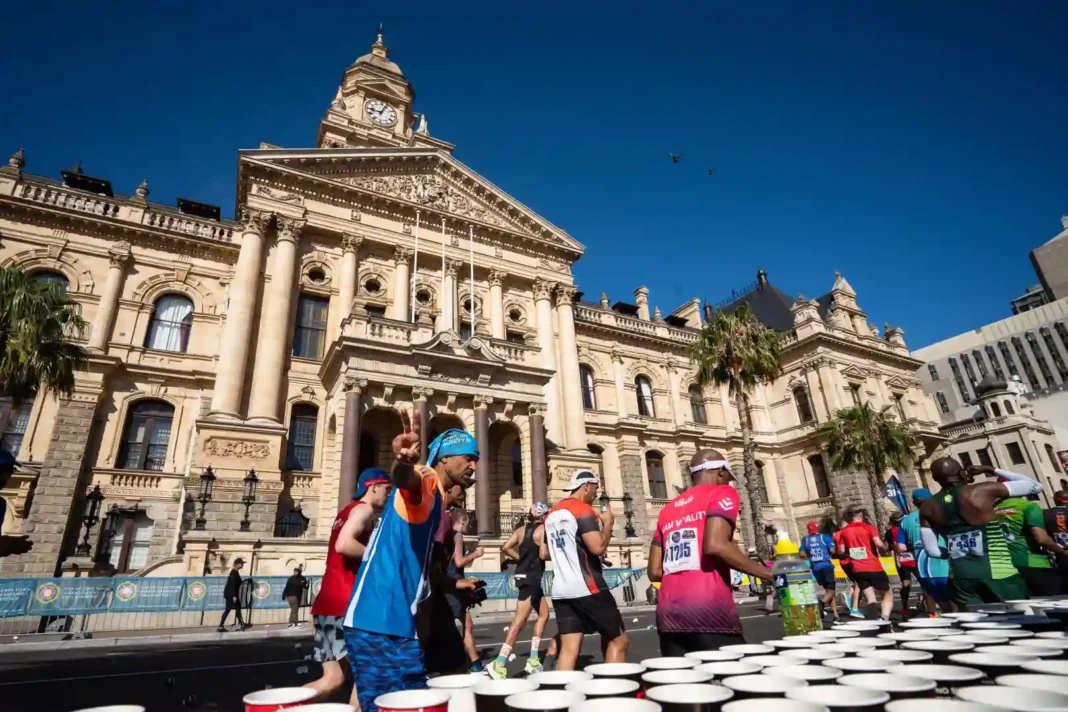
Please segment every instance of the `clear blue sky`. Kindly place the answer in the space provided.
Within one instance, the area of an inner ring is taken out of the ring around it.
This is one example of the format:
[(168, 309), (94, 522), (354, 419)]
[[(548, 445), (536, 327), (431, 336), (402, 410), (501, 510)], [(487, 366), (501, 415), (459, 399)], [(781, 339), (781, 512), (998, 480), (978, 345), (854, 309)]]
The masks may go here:
[[(1009, 315), (1009, 301), (1035, 281), (1027, 251), (1056, 235), (1068, 198), (1068, 3), (1052, 0), (1018, 2), (869, 0), (743, 3), (611, 3), (520, 3), (228, 2), (11, 2), (2, 7), (0, 153), (25, 146), (29, 171), (55, 176), (82, 157), (86, 171), (129, 193), (146, 176), (154, 199), (170, 203), (179, 196), (220, 204), (229, 216), (235, 201), (236, 151), (266, 141), (288, 147), (309, 147), (344, 69), (369, 48), (379, 21), (386, 25), (387, 46), (417, 91), (417, 108), (427, 113), (432, 134), (457, 144), (457, 157), (573, 235), (588, 248), (575, 273), (587, 296), (627, 300), (642, 282), (665, 313), (693, 295), (717, 300), (764, 268), (782, 290), (814, 296), (828, 291), (837, 268), (850, 280), (874, 323), (901, 325), (914, 348)], [(668, 153), (685, 152), (674, 166)]]

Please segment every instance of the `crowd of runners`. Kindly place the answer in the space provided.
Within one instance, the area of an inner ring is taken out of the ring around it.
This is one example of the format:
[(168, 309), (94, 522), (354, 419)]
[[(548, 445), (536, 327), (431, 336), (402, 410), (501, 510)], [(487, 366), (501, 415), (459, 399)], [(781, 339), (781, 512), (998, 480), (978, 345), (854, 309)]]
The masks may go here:
[[(364, 712), (376, 712), (374, 699), (389, 692), (426, 687), (428, 676), (482, 670), (472, 633), (471, 607), (484, 598), (483, 582), (466, 575), (465, 568), (484, 554), (483, 549), (465, 550), (465, 491), (472, 486), (479, 454), (475, 439), (462, 430), (445, 431), (420, 453), (420, 419), (403, 413), (403, 432), (393, 442), (392, 472), (372, 468), (361, 473), (354, 499), (334, 520), (324, 578), (313, 607), (315, 659), (323, 664), (323, 677), (309, 685), (326, 697), (352, 684), (351, 703)], [(902, 614), (908, 616), (912, 578), (919, 583), (929, 616), (974, 604), (1068, 591), (1068, 492), (1056, 493), (1057, 506), (1044, 513), (1035, 500), (1042, 486), (1027, 476), (986, 467), (964, 468), (950, 457), (934, 461), (931, 472), (941, 491), (914, 490), (914, 512), (892, 516), (889, 531), (879, 533), (863, 508), (848, 508), (839, 527), (810, 523), (800, 551), (810, 564), (830, 620), (838, 618), (837, 594), (844, 594), (844, 608), (858, 617), (859, 598), (863, 596), (869, 617), (888, 618), (895, 602), (881, 556), (893, 556), (901, 584)], [(536, 617), (525, 673), (539, 673), (552, 659), (556, 670), (574, 670), (585, 635), (598, 634), (605, 662), (625, 661), (629, 641), (620, 610), (602, 575), (602, 560), (612, 540), (614, 517), (610, 508), (594, 509), (601, 482), (594, 471), (578, 470), (567, 485), (568, 496), (553, 506), (538, 501), (501, 549), (513, 562), (519, 602), (502, 646), (485, 671), (492, 679), (506, 678), (513, 648), (532, 614)], [(659, 586), (656, 619), (661, 655), (673, 656), (745, 641), (732, 590), (732, 570), (769, 582), (772, 569), (742, 552), (734, 540), (740, 502), (729, 463), (720, 451), (705, 448), (689, 463), (690, 486), (662, 509), (651, 537), (646, 575)], [(551, 602), (557, 631), (541, 653)], [(547, 561), (553, 565), (551, 591), (541, 590)], [(836, 576), (835, 559), (846, 577)]]

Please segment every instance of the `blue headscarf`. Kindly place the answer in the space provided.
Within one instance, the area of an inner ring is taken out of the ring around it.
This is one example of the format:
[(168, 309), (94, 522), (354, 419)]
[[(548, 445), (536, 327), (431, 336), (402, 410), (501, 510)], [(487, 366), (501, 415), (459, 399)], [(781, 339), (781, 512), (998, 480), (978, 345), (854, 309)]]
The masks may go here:
[(427, 460), (428, 466), (433, 467), (441, 458), (460, 455), (468, 455), (477, 459), (480, 455), (476, 439), (461, 429), (449, 429), (437, 437), (429, 446)]

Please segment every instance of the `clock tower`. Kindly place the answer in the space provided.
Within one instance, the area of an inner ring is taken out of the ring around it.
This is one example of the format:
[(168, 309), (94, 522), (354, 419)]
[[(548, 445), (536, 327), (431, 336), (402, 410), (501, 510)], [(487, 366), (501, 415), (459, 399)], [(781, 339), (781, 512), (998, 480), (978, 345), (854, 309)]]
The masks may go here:
[(383, 39), (383, 30), (381, 25), (370, 52), (358, 58), (345, 72), (335, 97), (321, 123), (317, 142), (320, 148), (393, 146), (410, 145), (415, 115), (411, 109), (416, 94), (397, 64), (391, 61)]

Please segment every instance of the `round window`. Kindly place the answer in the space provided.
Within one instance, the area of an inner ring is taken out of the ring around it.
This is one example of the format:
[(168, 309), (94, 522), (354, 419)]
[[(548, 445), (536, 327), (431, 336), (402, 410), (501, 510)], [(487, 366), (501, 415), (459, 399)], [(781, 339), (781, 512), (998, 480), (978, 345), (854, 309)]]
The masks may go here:
[(370, 294), (378, 294), (381, 290), (381, 285), (379, 281), (375, 278), (371, 278), (366, 281), (364, 287), (366, 291)]
[(415, 297), (417, 302), (421, 304), (428, 304), (431, 300), (431, 294), (428, 290), (424, 289), (419, 289), (416, 293)]
[(326, 273), (321, 267), (313, 267), (307, 272), (307, 276), (310, 281), (317, 284), (320, 284), (326, 281)]
[(522, 312), (518, 309), (514, 308), (509, 311), (509, 317), (512, 322), (517, 322), (521, 321), (522, 317)]
[(470, 299), (468, 299), (463, 302), (463, 307), (464, 311), (470, 313), (471, 309), (471, 303)]

